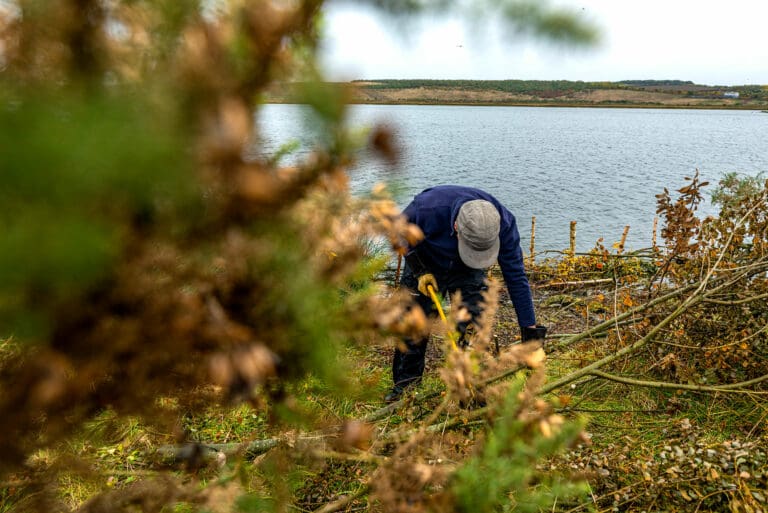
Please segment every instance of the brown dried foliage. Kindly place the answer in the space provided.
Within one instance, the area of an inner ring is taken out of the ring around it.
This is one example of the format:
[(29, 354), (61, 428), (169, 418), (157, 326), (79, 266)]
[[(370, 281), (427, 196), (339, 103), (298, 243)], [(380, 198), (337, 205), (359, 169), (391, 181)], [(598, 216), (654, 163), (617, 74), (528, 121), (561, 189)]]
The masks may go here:
[[(178, 104), (182, 119), (190, 126), (197, 159), (197, 173), (188, 180), (198, 182), (205, 213), (191, 228), (150, 224), (127, 227), (127, 242), (109, 277), (83, 297), (73, 298), (54, 312), (54, 327), (50, 340), (38, 341), (46, 348), (12, 357), (0, 367), (0, 431), (1, 472), (18, 468), (33, 449), (56, 442), (101, 408), (110, 407), (123, 414), (140, 414), (152, 422), (176, 422), (172, 415), (163, 414), (156, 397), (178, 396), (183, 409), (221, 398), (254, 400), (263, 392), (279, 398), (279, 381), (303, 375), (313, 364), (295, 338), (302, 311), (286, 311), (279, 302), (281, 294), (301, 295), (303, 286), (332, 292), (349, 280), (364, 254), (366, 239), (384, 234), (398, 249), (421, 235), (404, 221), (382, 189), (371, 203), (351, 201), (345, 167), (351, 160), (343, 153), (319, 148), (295, 168), (277, 168), (264, 159), (244, 160), (245, 151), (255, 138), (251, 121), (255, 95), (294, 65), (290, 45), (315, 45), (314, 22), (321, 2), (249, 2), (238, 6), (228, 15), (209, 19), (193, 12), (181, 21), (179, 44), (162, 40), (163, 13), (150, 3), (60, 0), (48, 3), (46, 11), (17, 17), (5, 16), (2, 32), (8, 74), (33, 84), (98, 87), (113, 72), (121, 85), (139, 84), (147, 95)], [(421, 318), (395, 322), (394, 317), (369, 312), (380, 305), (358, 301), (347, 304), (348, 327), (362, 330), (379, 328), (402, 332), (424, 327)], [(292, 279), (288, 273), (271, 273), (287, 245), (299, 266), (292, 288), (280, 280)], [(382, 131), (374, 140), (379, 150), (394, 157), (393, 144)], [(108, 37), (107, 23), (121, 23), (126, 37)]]
[(766, 352), (765, 340), (766, 304), (764, 300), (768, 285), (761, 272), (766, 262), (768, 243), (768, 219), (765, 212), (768, 195), (768, 182), (759, 187), (754, 179), (752, 187), (744, 187), (736, 176), (728, 176), (721, 181), (715, 196), (722, 209), (717, 217), (697, 218), (695, 212), (708, 182), (699, 182), (698, 172), (690, 179), (690, 184), (680, 189), (680, 196), (673, 204), (667, 191), (659, 197), (659, 212), (664, 215), (666, 223), (662, 234), (666, 240), (667, 254), (657, 262), (659, 270), (655, 278), (661, 283), (667, 276), (673, 285), (683, 285), (705, 279), (704, 292), (713, 285), (709, 282), (728, 279), (741, 269), (748, 270), (742, 277), (710, 299), (690, 308), (670, 325), (667, 331), (668, 337), (676, 341), (673, 347), (659, 350), (659, 359), (652, 368), (659, 370), (667, 369), (667, 376), (686, 382), (724, 383), (754, 379), (768, 374), (768, 368), (764, 364)]
[(699, 248), (702, 241), (697, 238), (701, 227), (701, 220), (694, 214), (703, 198), (701, 188), (709, 184), (706, 182), (700, 182), (698, 169), (692, 177), (685, 177), (690, 183), (677, 191), (680, 195), (673, 203), (669, 192), (665, 187), (663, 194), (657, 195), (657, 214), (662, 214), (665, 220), (661, 233), (673, 257), (680, 256), (686, 256), (694, 252)]

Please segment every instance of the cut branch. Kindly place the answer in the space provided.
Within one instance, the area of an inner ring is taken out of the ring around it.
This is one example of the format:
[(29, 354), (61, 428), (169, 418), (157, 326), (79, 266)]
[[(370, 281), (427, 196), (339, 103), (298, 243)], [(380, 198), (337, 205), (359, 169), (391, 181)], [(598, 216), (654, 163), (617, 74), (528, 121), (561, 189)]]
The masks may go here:
[(365, 495), (370, 489), (370, 484), (367, 483), (353, 493), (346, 495), (335, 501), (324, 505), (320, 508), (316, 509), (313, 513), (334, 513), (345, 508), (354, 501)]
[(601, 323), (588, 330), (574, 336), (558, 342), (557, 344), (553, 345), (553, 349), (562, 349), (579, 341), (588, 338), (615, 326), (617, 322), (622, 321), (647, 310), (659, 304), (672, 300), (693, 289), (699, 284), (692, 284), (659, 297), (647, 303), (640, 305), (617, 316)]
[(615, 281), (611, 278), (605, 278), (603, 279), (599, 279), (576, 281), (554, 281), (540, 285), (534, 285), (532, 288), (537, 290), (551, 288), (579, 287), (604, 285)]
[[(155, 448), (155, 453), (165, 460), (170, 460), (179, 462), (190, 461), (197, 459), (207, 461), (230, 457), (239, 454), (254, 457), (267, 452), (281, 444), (290, 442), (284, 437), (278, 437), (241, 443), (188, 443), (184, 445), (162, 445)], [(328, 438), (328, 434), (310, 434), (292, 439), (290, 443), (315, 443)]]
[(768, 298), (768, 293), (758, 295), (736, 300), (727, 300), (707, 299), (706, 302), (709, 303), (728, 306), (731, 306), (743, 304), (759, 300)]
[(597, 370), (593, 370), (588, 374), (612, 381), (629, 385), (662, 389), (683, 390), (703, 392), (745, 393), (748, 394), (768, 394), (768, 391), (762, 391), (746, 390), (745, 388), (768, 380), (768, 374), (752, 380), (732, 384), (712, 386), (684, 384), (676, 383), (641, 380), (619, 376)]
[[(695, 287), (694, 293), (689, 296), (670, 314), (650, 330), (646, 336), (612, 354), (542, 387), (541, 393), (548, 393), (592, 373), (599, 368), (641, 348), (654, 339), (658, 333), (690, 308), (706, 299), (708, 295), (717, 293), (723, 289), (736, 283), (745, 276), (749, 274), (749, 271), (743, 271), (735, 277), (721, 284), (706, 292), (704, 290), (707, 280), (712, 276), (710, 271), (702, 282), (682, 289), (689, 290)], [(561, 347), (564, 342), (559, 343)]]

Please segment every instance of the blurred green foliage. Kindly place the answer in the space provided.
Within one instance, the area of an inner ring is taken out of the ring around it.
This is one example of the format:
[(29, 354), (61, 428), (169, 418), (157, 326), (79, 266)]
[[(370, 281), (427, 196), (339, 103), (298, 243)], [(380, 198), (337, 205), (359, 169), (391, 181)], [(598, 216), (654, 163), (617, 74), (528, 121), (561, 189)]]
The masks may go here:
[[(290, 395), (292, 383), (310, 376), (322, 381), (330, 395), (351, 384), (343, 347), (360, 338), (386, 335), (405, 310), (368, 302), (377, 290), (370, 278), (384, 263), (368, 243), (377, 236), (402, 241), (408, 228), (391, 201), (370, 209), (349, 199), (346, 169), (361, 141), (346, 128), (346, 90), (324, 82), (315, 65), (321, 0), (296, 2), (99, 0), (16, 1), (21, 14), (3, 17), (7, 64), (0, 72), (0, 337), (50, 345), (50, 351), (28, 352), (0, 369), (1, 472), (20, 469), (33, 451), (63, 441), (94, 414), (108, 407), (118, 419), (129, 414), (162, 425), (167, 435), (185, 411), (226, 399), (269, 405), (267, 423), (309, 430), (319, 428)], [(319, 144), (296, 168), (274, 168), (282, 154), (245, 160), (254, 136), (253, 113), (267, 86), (288, 77), (300, 82), (299, 97), (314, 112)], [(287, 510), (312, 458), (287, 445), (255, 463), (263, 480), (236, 503), (241, 511)], [(574, 428), (541, 442), (514, 422), (499, 425), (482, 457), (469, 461), (459, 477), (471, 483), (469, 475), (485, 468), (510, 470), (551, 452), (572, 436)], [(587, 42), (591, 29), (533, 2), (481, 2), (537, 35)], [(389, 12), (433, 12), (447, 6), (465, 13), (462, 2), (373, 2)], [(493, 481), (484, 508), (505, 502), (504, 491), (528, 486), (527, 473)], [(114, 511), (131, 507), (130, 493), (146, 500), (150, 487), (135, 493), (128, 487), (101, 495)], [(29, 493), (38, 512), (58, 509), (50, 498)], [(193, 471), (202, 464), (192, 454), (184, 463)], [(190, 441), (190, 432), (173, 433), (175, 441)], [(472, 492), (456, 488), (465, 507)], [(166, 494), (157, 511), (179, 499)], [(154, 486), (169, 489), (162, 476)], [(373, 435), (363, 430), (358, 443)], [(260, 420), (243, 423), (260, 429)]]
[(4, 227), (0, 235), (0, 333), (40, 337), (45, 331), (44, 319), (46, 310), (58, 303), (79, 297), (99, 280), (104, 278), (125, 244), (126, 225), (139, 225), (169, 215), (169, 210), (194, 201), (188, 151), (183, 144), (184, 129), (180, 131), (164, 108), (151, 104), (143, 97), (109, 90), (91, 92), (12, 87), (6, 82), (0, 82), (3, 100), (0, 110), (0, 147), (3, 152), (0, 175), (0, 214)]
[(476, 26), (495, 21), (500, 21), (507, 35), (520, 35), (532, 37), (549, 42), (556, 42), (571, 45), (592, 45), (598, 42), (600, 31), (596, 25), (572, 9), (556, 6), (545, 0), (473, 0), (466, 2), (459, 2), (448, 0), (366, 0), (364, 2), (393, 16), (399, 21), (416, 14), (443, 15), (458, 14), (461, 18), (472, 22)]
[[(532, 428), (530, 420), (526, 422), (523, 417), (530, 414), (530, 405), (524, 405), (523, 392), (526, 383), (526, 379), (519, 376), (506, 392), (498, 414), (487, 434), (481, 452), (468, 460), (452, 476), (451, 489), (456, 501), (456, 511), (465, 512), (491, 513), (502, 511), (536, 512), (554, 510), (556, 505), (584, 496), (587, 492), (586, 483), (573, 481), (568, 477), (540, 471), (537, 467), (538, 462), (556, 454), (576, 440), (582, 428), (582, 422), (568, 422), (560, 430), (559, 426), (550, 433), (544, 433)], [(544, 417), (539, 422), (550, 423), (553, 418)]]
[(596, 43), (598, 39), (598, 32), (593, 25), (579, 17), (574, 10), (560, 7), (554, 10), (547, 2), (537, 1), (513, 1), (503, 3), (502, 10), (506, 18), (514, 22), (516, 31), (523, 34), (528, 34), (551, 41), (572, 44), (588, 45)]

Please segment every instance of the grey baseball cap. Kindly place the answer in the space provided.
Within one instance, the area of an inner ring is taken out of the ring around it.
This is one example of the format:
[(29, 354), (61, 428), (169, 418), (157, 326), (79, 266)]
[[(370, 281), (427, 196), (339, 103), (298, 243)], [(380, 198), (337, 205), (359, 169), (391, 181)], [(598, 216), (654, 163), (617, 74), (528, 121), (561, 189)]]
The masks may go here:
[(461, 206), (456, 219), (456, 229), (458, 237), (458, 249), (460, 258), (469, 268), (484, 269), (491, 266), (497, 259), (500, 246), (499, 234), (500, 230), (500, 215), (496, 207), (487, 200), (471, 200)]

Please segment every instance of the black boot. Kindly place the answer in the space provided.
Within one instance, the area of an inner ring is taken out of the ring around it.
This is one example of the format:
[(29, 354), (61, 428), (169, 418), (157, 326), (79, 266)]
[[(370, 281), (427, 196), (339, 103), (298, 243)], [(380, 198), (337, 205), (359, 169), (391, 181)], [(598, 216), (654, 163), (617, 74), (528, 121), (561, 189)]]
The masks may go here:
[(398, 385), (394, 385), (390, 392), (385, 395), (384, 399), (385, 403), (389, 404), (400, 400), (404, 392), (404, 388)]

